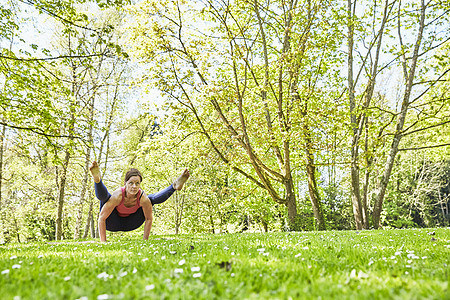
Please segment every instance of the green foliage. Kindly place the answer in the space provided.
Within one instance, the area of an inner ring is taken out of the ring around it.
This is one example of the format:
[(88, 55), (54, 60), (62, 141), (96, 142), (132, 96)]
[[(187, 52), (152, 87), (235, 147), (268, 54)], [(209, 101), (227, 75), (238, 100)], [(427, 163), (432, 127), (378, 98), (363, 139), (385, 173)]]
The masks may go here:
[(408, 153), (399, 157), (397, 168), (398, 171), (394, 174), (389, 195), (387, 197), (386, 210), (383, 224), (389, 226), (397, 228), (418, 227), (448, 226), (449, 218), (448, 212), (449, 208), (449, 187), (450, 161), (438, 159), (432, 161), (428, 152), (420, 151), (422, 152)]
[[(87, 219), (88, 203), (80, 203), (82, 193), (93, 199), (90, 179), (87, 190), (82, 191), (86, 160), (99, 159), (108, 188), (113, 189), (122, 184), (121, 175), (132, 165), (144, 173), (144, 191), (153, 193), (169, 185), (186, 166), (192, 175), (185, 188), (162, 205), (155, 206), (154, 233), (174, 233), (305, 230), (316, 230), (310, 199), (302, 188), (307, 182), (305, 148), (311, 146), (321, 202), (327, 229), (344, 230), (353, 226), (348, 177), (351, 132), (344, 74), (345, 2), (312, 1), (313, 8), (301, 1), (288, 13), (293, 22), (286, 28), (287, 15), (280, 13), (287, 2), (277, 1), (255, 6), (254, 2), (141, 1), (121, 11), (127, 0), (71, 1), (48, 1), (10, 2), (0, 7), (0, 124), (8, 126), (4, 140), (0, 208), (0, 240), (7, 242), (52, 239), (58, 195), (62, 188), (61, 177), (67, 161), (67, 179), (64, 187), (63, 234), (66, 238), (72, 235), (77, 213), (81, 211), (81, 226)], [(429, 7), (427, 18), (432, 21), (425, 32), (417, 79), (414, 86), (412, 102), (402, 139), (400, 157), (393, 171), (382, 216), (383, 226), (394, 228), (448, 226), (449, 167), (448, 162), (449, 110), (447, 57), (449, 42), (435, 48), (447, 35), (448, 14), (441, 14), (447, 3), (442, 1)], [(376, 186), (390, 148), (397, 103), (404, 84), (396, 85), (399, 62), (402, 52), (409, 57), (413, 45), (408, 38), (400, 48), (397, 31), (407, 36), (416, 34), (417, 2), (407, 2), (405, 7), (394, 5), (383, 39), (379, 76), (370, 108), (358, 105), (355, 109), (368, 119), (360, 140), (360, 181), (368, 174), (368, 210), (372, 212)], [(382, 6), (369, 0), (351, 21), (355, 27), (355, 65), (362, 70), (355, 90), (358, 103), (362, 103), (367, 91), (366, 77), (372, 65), (373, 52), (363, 55), (368, 48), (374, 51), (374, 36), (380, 23)], [(241, 173), (260, 179), (254, 166), (259, 166), (280, 198), (286, 196), (286, 187), (273, 171), (284, 176), (288, 165), (297, 204), (297, 214), (289, 229), (285, 205), (269, 198), (269, 194)], [(40, 35), (24, 35), (32, 19), (24, 15), (24, 5), (30, 16), (43, 16), (59, 36), (44, 46)], [(283, 38), (288, 31), (291, 49), (283, 54)], [(141, 92), (155, 87), (159, 89), (156, 100)], [(248, 144), (259, 160), (256, 164), (243, 145)], [(217, 105), (230, 123), (224, 126)], [(277, 158), (274, 146), (281, 148), (281, 161)], [(99, 205), (94, 201), (94, 220)], [(132, 64), (128, 60), (129, 55), (138, 59)], [(434, 150), (425, 147), (447, 145)], [(270, 135), (267, 124), (274, 126)], [(231, 135), (229, 125), (237, 131)]]
[(327, 224), (327, 228), (333, 230), (348, 230), (353, 228), (352, 219), (353, 218), (350, 206), (342, 189), (337, 186), (333, 185), (328, 186), (323, 188), (324, 193), (323, 202), (323, 206), (325, 213)]
[(54, 216), (42, 213), (38, 215), (36, 211), (32, 211), (25, 214), (23, 218), (24, 218), (25, 223), (23, 224), (23, 228), (26, 232), (26, 239), (34, 241), (44, 241), (55, 240), (55, 233), (56, 231), (55, 226), (56, 224)]
[(133, 299), (163, 298), (178, 299), (285, 299), (289, 298), (304, 299), (318, 298), (335, 299), (359, 299), (363, 298), (386, 299), (445, 299), (448, 294), (448, 250), (450, 237), (447, 229), (422, 230), (340, 231), (293, 233), (245, 234), (151, 236), (147, 242), (131, 236), (127, 238), (111, 238), (112, 242), (103, 244), (92, 241), (14, 244), (0, 246), (0, 284), (2, 288), (2, 297), (9, 300), (19, 295), (23, 299), (63, 299), (79, 299), (85, 297), (89, 299), (108, 299), (112, 298)]

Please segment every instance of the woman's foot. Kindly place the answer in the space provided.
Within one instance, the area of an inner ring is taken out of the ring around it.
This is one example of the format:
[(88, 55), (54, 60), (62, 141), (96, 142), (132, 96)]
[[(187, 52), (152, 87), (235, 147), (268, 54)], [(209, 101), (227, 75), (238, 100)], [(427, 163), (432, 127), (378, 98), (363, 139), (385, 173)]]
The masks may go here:
[(95, 183), (99, 183), (101, 180), (101, 175), (99, 167), (97, 162), (95, 161), (93, 161), (92, 164), (89, 169), (91, 173)]
[(173, 184), (173, 188), (176, 190), (181, 190), (185, 182), (186, 182), (190, 175), (189, 171), (186, 168), (179, 177), (175, 180)]

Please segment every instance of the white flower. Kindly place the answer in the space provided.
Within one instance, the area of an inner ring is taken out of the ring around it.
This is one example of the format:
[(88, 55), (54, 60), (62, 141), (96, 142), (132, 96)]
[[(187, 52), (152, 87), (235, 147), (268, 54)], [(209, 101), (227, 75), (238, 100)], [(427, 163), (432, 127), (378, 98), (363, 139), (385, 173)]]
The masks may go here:
[(361, 279), (365, 278), (368, 278), (369, 276), (369, 275), (360, 270), (358, 274), (358, 278), (363, 278)]
[(123, 277), (127, 275), (129, 273), (126, 271), (120, 271), (118, 275), (119, 277)]
[(185, 261), (187, 260), (183, 259), (179, 261), (178, 265), (182, 266), (183, 265), (187, 262)]
[(176, 251), (171, 251), (168, 253), (172, 254), (176, 254)]
[(135, 267), (132, 272), (133, 274), (137, 273), (137, 269)]
[(12, 260), (17, 258), (18, 257), (14, 255), (9, 258)]
[(148, 258), (144, 258), (143, 257), (142, 262), (148, 261)]
[(191, 267), (191, 271), (194, 272), (199, 272), (200, 271), (200, 267)]
[(183, 273), (183, 269), (179, 268), (176, 268), (174, 271), (175, 274), (182, 273)]
[(155, 287), (155, 285), (153, 284), (149, 285), (148, 285), (144, 288), (148, 291), (149, 290), (153, 290)]
[(99, 300), (103, 300), (110, 299), (110, 298), (108, 294), (101, 294), (103, 295), (98, 295), (97, 298)]
[(201, 277), (201, 273), (194, 273), (193, 276), (194, 278), (198, 278)]
[(265, 250), (265, 248), (261, 248), (256, 250), (259, 252), (264, 252)]
[(231, 273), (231, 277), (235, 277), (235, 274), (233, 273)]
[(161, 260), (165, 260), (166, 258), (167, 257), (163, 256), (162, 255)]
[(301, 249), (305, 250), (309, 250), (309, 248), (310, 247), (306, 246)]
[(299, 253), (295, 255), (295, 258), (299, 257), (300, 255), (301, 257), (301, 253)]
[(8, 269), (6, 269), (1, 272), (2, 275), (9, 274), (10, 272), (10, 270)]
[(113, 276), (106, 273), (107, 272), (103, 272), (99, 274), (98, 273), (97, 278), (106, 280), (106, 279), (110, 278), (114, 277)]
[(68, 281), (72, 278), (70, 276), (66, 276), (64, 279), (64, 281)]
[(17, 264), (14, 264), (12, 267), (12, 269), (17, 269), (21, 268), (21, 265)]
[(224, 249), (225, 250), (229, 250), (229, 248), (225, 246)]

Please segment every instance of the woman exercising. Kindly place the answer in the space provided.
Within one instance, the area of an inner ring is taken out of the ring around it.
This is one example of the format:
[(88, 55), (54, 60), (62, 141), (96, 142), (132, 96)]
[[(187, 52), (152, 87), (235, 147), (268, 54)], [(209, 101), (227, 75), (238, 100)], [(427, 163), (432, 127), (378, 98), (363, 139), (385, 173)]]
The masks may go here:
[(152, 216), (152, 205), (161, 203), (165, 201), (172, 195), (175, 190), (181, 190), (190, 175), (187, 169), (168, 187), (161, 191), (154, 194), (146, 195), (146, 193), (139, 188), (142, 180), (142, 176), (139, 170), (133, 168), (128, 171), (125, 176), (125, 186), (114, 191), (111, 196), (101, 179), (101, 173), (97, 162), (93, 161), (90, 170), (95, 183), (95, 192), (96, 196), (100, 201), (100, 211), (98, 223), (100, 239), (101, 242), (106, 242), (106, 230), (111, 231), (131, 231), (139, 227), (145, 222), (143, 239), (147, 241), (151, 229), (153, 217)]

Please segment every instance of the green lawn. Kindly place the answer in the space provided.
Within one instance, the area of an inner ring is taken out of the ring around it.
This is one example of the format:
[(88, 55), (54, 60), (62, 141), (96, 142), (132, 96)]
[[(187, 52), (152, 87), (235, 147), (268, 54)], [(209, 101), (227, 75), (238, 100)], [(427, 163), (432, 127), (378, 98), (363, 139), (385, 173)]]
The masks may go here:
[(448, 288), (450, 255), (450, 228), (433, 229), (362, 231), (347, 231), (235, 234), (211, 235), (205, 234), (170, 236), (150, 236), (149, 241), (142, 241), (136, 234), (136, 238), (110, 237), (111, 243), (81, 242), (10, 244), (0, 246), (0, 299), (291, 299), (450, 299), (450, 292)]

